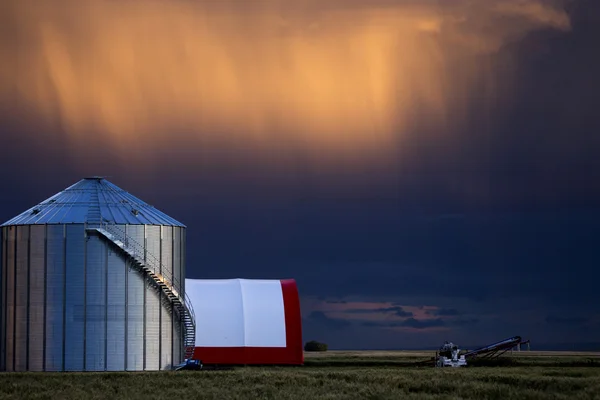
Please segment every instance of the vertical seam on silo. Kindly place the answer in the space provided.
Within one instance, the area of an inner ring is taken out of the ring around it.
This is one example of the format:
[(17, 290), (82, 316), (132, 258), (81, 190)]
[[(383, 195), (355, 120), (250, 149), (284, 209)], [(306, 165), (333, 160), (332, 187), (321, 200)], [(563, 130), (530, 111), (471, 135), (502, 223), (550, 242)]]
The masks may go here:
[(185, 286), (187, 259), (187, 233), (186, 228), (181, 228), (182, 233), (181, 236), (182, 258), (181, 265), (181, 280), (180, 284), (181, 286), (181, 290), (185, 299)]
[(179, 286), (178, 290), (183, 291), (182, 276), (183, 265), (184, 261), (183, 248), (182, 242), (183, 244), (183, 233), (180, 228), (179, 241), (178, 245), (179, 247), (179, 256), (180, 254), (179, 261), (179, 273), (177, 278), (179, 282)]
[(105, 294), (104, 292), (105, 298), (105, 315), (104, 336), (104, 370), (106, 371), (108, 368), (107, 362), (108, 356), (108, 308), (109, 310), (108, 303), (108, 244), (105, 248), (104, 255), (104, 264), (105, 280), (104, 284)]
[[(174, 325), (175, 323), (174, 308), (171, 304), (170, 310), (171, 316), (171, 328), (170, 326), (171, 332), (170, 336), (171, 338), (171, 352), (170, 357), (171, 361), (171, 365), (173, 365), (175, 361), (174, 356), (174, 345), (175, 341), (174, 334)], [(174, 281), (175, 265), (175, 230), (176, 229), (172, 228), (171, 239), (171, 268), (172, 272), (171, 280)], [(171, 283), (175, 286), (174, 282)], [(178, 290), (181, 288), (175, 288)]]
[(5, 228), (5, 235), (3, 235), (5, 241), (4, 245), (5, 255), (5, 260), (3, 266), (3, 286), (4, 290), (3, 301), (3, 333), (4, 337), (3, 350), (3, 358), (2, 362), (3, 364), (4, 370), (7, 370), (8, 365), (7, 354), (7, 340), (8, 332), (6, 328), (8, 324), (7, 322), (8, 320), (8, 286), (7, 282), (8, 272), (8, 240), (9, 230)]
[(0, 299), (0, 324), (1, 328), (0, 335), (0, 371), (6, 371), (5, 364), (5, 336), (6, 326), (4, 317), (5, 313), (5, 307), (6, 303), (5, 298), (5, 275), (4, 275), (6, 251), (5, 240), (4, 227), (0, 227), (0, 244), (1, 248), (0, 257), (0, 284), (1, 288)]
[(47, 281), (48, 283), (47, 274), (47, 236), (48, 226), (46, 223), (44, 226), (44, 283), (43, 296), (44, 300), (43, 311), (43, 341), (42, 370), (46, 372), (46, 351), (47, 341), (46, 337), (47, 331), (46, 327), (47, 321), (46, 322), (47, 314)]
[[(180, 287), (179, 289), (181, 292), (183, 298), (185, 302), (185, 272), (186, 248), (185, 242), (186, 240), (186, 233), (184, 228), (179, 227), (179, 239), (180, 253), (180, 257), (179, 264), (180, 262), (179, 271), (179, 283)], [(184, 340), (187, 333), (185, 322), (182, 328), (184, 332), (182, 340)], [(184, 350), (184, 358), (185, 356), (185, 348)], [(182, 345), (185, 346), (185, 341)]]
[(30, 315), (31, 277), (31, 225), (29, 225), (28, 228), (27, 259), (27, 301), (26, 314), (27, 318), (26, 323), (26, 363), (26, 370), (29, 371), (29, 363), (30, 351), (29, 347), (30, 337), (30, 321), (31, 315)]
[(17, 333), (17, 239), (18, 227), (15, 227), (15, 238), (13, 242), (13, 280), (13, 330), (12, 344), (13, 348), (13, 355), (12, 364), (13, 362), (12, 370), (15, 371), (16, 357), (16, 349), (17, 339), (16, 341)]
[(4, 273), (4, 259), (5, 255), (4, 238), (4, 228), (0, 226), (0, 371), (4, 371), (4, 353), (3, 349), (4, 337), (5, 326), (3, 317), (4, 315), (4, 303), (5, 305), (4, 296), (4, 283), (5, 281), (3, 271)]
[(13, 325), (13, 333), (12, 340), (13, 351), (12, 367), (12, 371), (15, 371), (16, 359), (16, 312), (17, 308), (16, 306), (17, 302), (16, 298), (17, 288), (17, 249), (18, 227), (15, 227), (14, 240), (13, 246), (14, 250), (13, 257)]
[[(162, 368), (162, 307), (163, 290), (158, 290), (158, 303), (159, 325), (158, 340), (159, 344), (158, 353), (159, 351), (158, 364), (158, 369), (161, 370)], [(160, 229), (159, 254), (159, 263), (162, 275), (162, 263), (163, 231), (163, 227), (161, 224)], [(165, 279), (164, 276), (163, 274), (163, 279)]]
[[(127, 370), (128, 364), (127, 360), (128, 358), (128, 342), (129, 338), (128, 331), (128, 293), (129, 295), (128, 279), (129, 265), (131, 261), (129, 259), (125, 259), (125, 264), (124, 262), (125, 270), (125, 324), (124, 329), (125, 327), (124, 350), (124, 363), (125, 361), (124, 369)], [(125, 235), (127, 238), (128, 232), (128, 226), (126, 223), (125, 228)]]
[(3, 316), (3, 331), (4, 337), (3, 350), (4, 354), (3, 359), (3, 366), (5, 371), (9, 370), (8, 369), (7, 350), (7, 340), (9, 333), (7, 328), (8, 324), (8, 267), (9, 269), (8, 262), (8, 246), (9, 229), (5, 229), (4, 247), (5, 251), (5, 261), (3, 265), (3, 275), (4, 279), (3, 286), (4, 290), (3, 299), (3, 305), (2, 305), (4, 313)]
[[(180, 263), (179, 270), (179, 275), (178, 279), (180, 288), (178, 289), (182, 291), (184, 297), (183, 298), (184, 300), (185, 296), (182, 280), (183, 274), (183, 266), (185, 257), (183, 253), (184, 249), (183, 242), (183, 233), (180, 229), (179, 242), (180, 252), (179, 265)], [(182, 350), (181, 355), (181, 360), (185, 360), (185, 341), (187, 333), (183, 315), (179, 315), (182, 321), (181, 326), (181, 346), (180, 346)]]
[(87, 372), (87, 294), (87, 251), (88, 243), (87, 236), (85, 228), (88, 223), (84, 223), (84, 254), (83, 277), (84, 292), (83, 305), (83, 317), (84, 315), (83, 324), (83, 370)]
[[(146, 371), (146, 352), (147, 348), (146, 343), (146, 333), (147, 325), (146, 321), (147, 301), (146, 297), (147, 293), (147, 281), (146, 274), (142, 272), (143, 288), (143, 349), (143, 362), (142, 369)], [(144, 262), (147, 266), (147, 248), (148, 244), (147, 237), (146, 225), (144, 223)]]
[(146, 277), (142, 275), (143, 283), (143, 288), (142, 286), (143, 294), (143, 305), (142, 309), (143, 323), (143, 333), (142, 331), (143, 339), (142, 345), (143, 349), (142, 354), (143, 355), (142, 370), (146, 370), (146, 352), (147, 348), (146, 343), (146, 331), (147, 327), (146, 322), (146, 316), (147, 300), (146, 295), (147, 287)]
[(63, 224), (63, 285), (62, 302), (63, 300), (62, 309), (62, 371), (66, 370), (65, 369), (65, 353), (66, 331), (66, 285), (67, 277), (66, 279), (67, 269), (67, 259), (66, 255), (67, 251), (67, 243), (66, 226), (67, 225)]
[(0, 245), (2, 246), (2, 258), (0, 261), (2, 280), (1, 284), (2, 288), (1, 301), (2, 299), (1, 308), (1, 322), (2, 330), (1, 334), (2, 336), (0, 346), (0, 352), (1, 356), (0, 365), (2, 371), (6, 371), (6, 301), (6, 279), (7, 257), (7, 239), (6, 235), (7, 229), (5, 228), (0, 228), (2, 231), (2, 236), (1, 234), (2, 242)]
[(2, 236), (4, 241), (4, 262), (2, 265), (2, 285), (3, 290), (2, 299), (2, 334), (4, 335), (2, 345), (2, 353), (3, 351), (2, 362), (3, 369), (5, 372), (8, 368), (8, 363), (6, 351), (6, 344), (8, 333), (8, 328), (7, 330), (8, 322), (8, 286), (7, 282), (8, 278), (8, 237), (9, 233), (6, 227)]

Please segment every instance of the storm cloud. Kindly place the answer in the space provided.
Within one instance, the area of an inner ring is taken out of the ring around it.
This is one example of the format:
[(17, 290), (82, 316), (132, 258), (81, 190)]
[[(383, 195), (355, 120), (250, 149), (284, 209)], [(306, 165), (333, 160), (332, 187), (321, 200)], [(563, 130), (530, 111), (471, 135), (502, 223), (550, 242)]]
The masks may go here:
[(180, 149), (196, 146), (216, 152), (233, 151), (241, 158), (258, 153), (279, 165), (294, 162), (277, 154), (283, 150), (321, 168), (349, 167), (402, 157), (405, 144), (416, 141), (415, 129), (439, 133), (431, 138), (443, 147), (453, 140), (442, 131), (461, 129), (468, 120), (467, 113), (473, 95), (490, 110), (510, 98), (514, 81), (513, 72), (489, 60), (502, 46), (538, 29), (571, 30), (571, 20), (563, 7), (568, 1), (506, 0), (501, 2), (384, 0), (372, 1), (241, 1), (135, 0), (120, 2), (100, 0), (27, 3), (13, 0), (6, 5), (0, 19), (8, 40), (0, 42), (0, 57), (11, 61), (0, 68), (0, 84), (10, 90), (3, 91), (1, 102), (37, 115), (33, 124), (39, 129), (60, 126), (70, 146), (84, 152), (91, 139), (139, 163), (165, 146)]

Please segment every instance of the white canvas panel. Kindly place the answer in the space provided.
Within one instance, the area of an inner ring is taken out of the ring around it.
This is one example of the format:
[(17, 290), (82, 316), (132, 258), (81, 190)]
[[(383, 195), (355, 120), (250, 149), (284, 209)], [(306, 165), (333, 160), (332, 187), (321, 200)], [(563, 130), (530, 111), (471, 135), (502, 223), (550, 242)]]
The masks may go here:
[(277, 280), (252, 280), (238, 279), (208, 280), (186, 279), (186, 292), (192, 303), (196, 318), (196, 346), (204, 347), (286, 347), (285, 315), (281, 282)]
[(240, 280), (241, 285), (242, 295), (244, 305), (245, 327), (245, 344), (249, 347), (286, 347), (285, 313), (281, 283), (279, 280)]
[(196, 336), (195, 345), (206, 347), (237, 347), (244, 346), (244, 322), (242, 297), (239, 285), (235, 280), (202, 280), (186, 279), (186, 291), (194, 309), (196, 321)]

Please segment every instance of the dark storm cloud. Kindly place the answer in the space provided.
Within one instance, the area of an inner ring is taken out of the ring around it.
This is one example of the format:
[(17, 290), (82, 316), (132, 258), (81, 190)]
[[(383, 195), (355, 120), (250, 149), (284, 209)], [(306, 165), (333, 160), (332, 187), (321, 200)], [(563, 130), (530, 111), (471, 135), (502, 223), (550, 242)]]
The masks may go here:
[[(336, 286), (328, 288), (333, 295), (355, 295), (359, 294), (380, 295), (438, 295), (450, 298), (466, 298), (476, 300), (507, 297), (517, 294), (543, 297), (551, 301), (584, 303), (591, 298), (593, 280), (579, 280), (576, 274), (564, 276), (565, 266), (579, 270), (581, 274), (597, 276), (596, 272), (585, 267), (590, 261), (597, 259), (594, 244), (596, 237), (596, 227), (600, 222), (600, 215), (591, 212), (579, 214), (562, 211), (558, 213), (525, 213), (509, 215), (473, 215), (461, 223), (427, 226), (413, 220), (399, 221), (398, 228), (368, 233), (379, 240), (367, 242), (366, 234), (360, 247), (361, 235), (357, 229), (341, 238), (331, 238), (327, 240), (328, 253), (318, 252), (320, 259), (307, 259), (305, 265), (318, 264), (321, 271), (334, 271), (345, 270), (344, 274), (335, 277)], [(557, 291), (568, 292), (576, 280), (582, 289), (564, 299), (559, 299), (553, 294)], [(327, 281), (315, 282), (310, 278), (303, 283), (309, 291), (311, 287), (326, 291)], [(324, 256), (339, 251), (336, 258), (327, 263), (322, 262)], [(538, 279), (542, 270), (544, 279)]]
[(369, 327), (385, 327), (390, 328), (401, 327), (419, 329), (425, 329), (429, 328), (442, 327), (446, 326), (446, 322), (438, 317), (438, 319), (420, 320), (413, 318), (409, 318), (405, 320), (398, 322), (388, 322), (366, 321), (362, 323), (362, 326)]
[(458, 310), (449, 308), (441, 308), (439, 309), (429, 310), (428, 309), (427, 314), (438, 316), (455, 316), (459, 315), (459, 314)]
[(331, 329), (337, 330), (345, 328), (351, 325), (349, 321), (342, 319), (330, 318), (324, 313), (320, 311), (313, 311), (309, 316), (304, 319), (305, 322), (309, 324), (314, 324), (322, 328)]
[(548, 315), (545, 320), (548, 324), (557, 325), (561, 325), (578, 326), (587, 323), (590, 319), (585, 317), (569, 316), (564, 316)]
[(398, 306), (393, 306), (395, 307), (381, 308), (374, 310), (375, 311), (385, 313), (390, 313), (393, 315), (401, 317), (411, 317), (414, 315), (412, 312), (404, 310), (403, 308)]
[(477, 318), (472, 318), (468, 319), (459, 319), (451, 320), (451, 325), (458, 326), (471, 326), (475, 324), (477, 324), (481, 321)]
[(356, 314), (382, 313), (400, 317), (411, 317), (414, 315), (412, 312), (404, 310), (401, 306), (395, 306), (393, 307), (380, 308), (368, 309), (352, 309), (344, 310), (345, 313)]
[(362, 326), (367, 327), (386, 327), (390, 328), (397, 327), (405, 327), (419, 329), (423, 329), (439, 327), (456, 327), (471, 326), (479, 323), (481, 321), (477, 318), (463, 319), (445, 319), (441, 318), (431, 319), (423, 319), (409, 318), (403, 321), (366, 321), (361, 323)]
[(417, 329), (424, 329), (434, 327), (441, 327), (446, 325), (443, 319), (422, 320), (418, 320), (414, 318), (409, 318), (401, 323), (401, 326), (414, 328)]

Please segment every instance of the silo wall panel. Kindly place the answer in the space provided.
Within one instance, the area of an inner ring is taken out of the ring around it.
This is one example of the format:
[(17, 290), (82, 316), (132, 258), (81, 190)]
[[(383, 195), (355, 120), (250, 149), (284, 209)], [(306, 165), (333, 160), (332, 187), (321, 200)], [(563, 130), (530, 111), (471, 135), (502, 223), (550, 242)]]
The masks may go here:
[(16, 227), (9, 227), (7, 232), (6, 277), (6, 361), (6, 371), (14, 371), (14, 354), (15, 315), (15, 255), (16, 233)]
[[(172, 338), (173, 336), (173, 327), (172, 308), (164, 295), (161, 300), (160, 316), (161, 326), (160, 333), (161, 347), (161, 362), (160, 369), (170, 369), (173, 364), (172, 356), (173, 348)], [(163, 266), (163, 276), (173, 285), (174, 280), (173, 277), (173, 227), (169, 226), (162, 226), (161, 253), (161, 263)]]
[(29, 333), (28, 337), (29, 361), (28, 369), (31, 371), (42, 371), (44, 367), (44, 328), (45, 282), (45, 257), (46, 227), (43, 225), (34, 225), (30, 227), (29, 296)]
[(172, 339), (173, 329), (172, 325), (173, 323), (172, 312), (171, 308), (166, 306), (166, 305), (164, 300), (161, 309), (161, 369), (169, 369), (173, 366), (172, 354), (173, 348)]
[(45, 346), (45, 371), (59, 371), (63, 369), (64, 319), (64, 298), (65, 288), (64, 284), (65, 276), (65, 237), (64, 239), (65, 227), (62, 225), (47, 225), (46, 284), (46, 308), (45, 327), (46, 331)]
[(161, 262), (163, 270), (162, 273), (165, 278), (173, 285), (173, 227), (169, 226), (162, 227), (161, 252)]
[[(160, 367), (160, 304), (159, 290), (151, 285), (145, 284), (145, 291), (145, 370), (158, 370)], [(161, 226), (151, 225), (146, 225), (145, 229), (147, 256), (148, 262), (157, 273), (162, 273), (162, 268), (160, 264), (161, 256)]]
[(15, 371), (25, 371), (27, 368), (27, 341), (28, 315), (27, 311), (28, 299), (28, 288), (29, 284), (28, 279), (29, 265), (28, 258), (29, 226), (18, 226), (16, 229), (17, 238), (16, 259), (16, 291), (15, 302), (16, 306), (15, 315)]
[[(144, 253), (145, 233), (145, 227), (142, 225), (128, 225), (126, 226), (122, 226), (122, 228), (126, 233), (130, 242), (129, 245), (135, 250)], [(146, 254), (141, 254), (144, 256)]]
[(155, 269), (156, 273), (163, 273), (160, 265), (161, 256), (160, 252), (161, 250), (160, 245), (161, 231), (161, 227), (157, 226), (147, 225), (145, 230), (146, 238), (146, 247), (148, 254), (148, 259), (151, 264)]
[(160, 292), (152, 286), (146, 284), (145, 325), (145, 370), (160, 370)]
[(125, 259), (117, 254), (107, 247), (105, 250), (107, 263), (107, 300), (107, 318), (106, 351), (107, 357), (106, 368), (110, 371), (121, 371), (125, 370), (126, 345), (126, 312), (127, 304), (126, 300), (127, 276), (127, 267)]
[(65, 308), (66, 312), (65, 325), (65, 370), (70, 371), (80, 371), (84, 370), (84, 353), (85, 323), (85, 297), (86, 285), (85, 274), (86, 270), (85, 259), (85, 233), (83, 225), (66, 225), (66, 273)]
[(145, 282), (138, 269), (130, 266), (127, 269), (127, 363), (127, 370), (143, 370), (144, 364), (144, 302)]
[(87, 239), (86, 270), (86, 275), (85, 280), (86, 284), (85, 313), (85, 332), (86, 337), (85, 344), (85, 370), (90, 371), (101, 371), (105, 370), (106, 330), (106, 321), (107, 317), (106, 302), (107, 288), (106, 281), (107, 277), (106, 270), (106, 244), (99, 236), (93, 235)]
[(181, 277), (181, 265), (182, 259), (181, 254), (182, 254), (181, 250), (182, 246), (181, 241), (181, 228), (177, 227), (173, 227), (173, 232), (174, 239), (173, 246), (173, 265), (174, 281), (174, 285), (177, 291), (182, 291), (182, 285), (183, 285)]
[(186, 228), (179, 228), (181, 232), (181, 258), (180, 275), (181, 289), (182, 293), (185, 293), (185, 280), (186, 276), (187, 256), (187, 243)]
[(173, 324), (173, 355), (172, 353), (173, 364), (176, 365), (180, 364), (183, 360), (182, 355), (183, 357), (183, 349), (182, 334), (181, 323), (176, 319)]
[[(144, 310), (145, 300), (145, 281), (138, 268), (134, 267), (128, 262), (127, 275), (127, 366), (127, 370), (144, 370), (144, 320), (145, 314)], [(127, 225), (127, 234), (134, 244), (144, 246), (145, 240), (145, 227), (142, 225)]]

